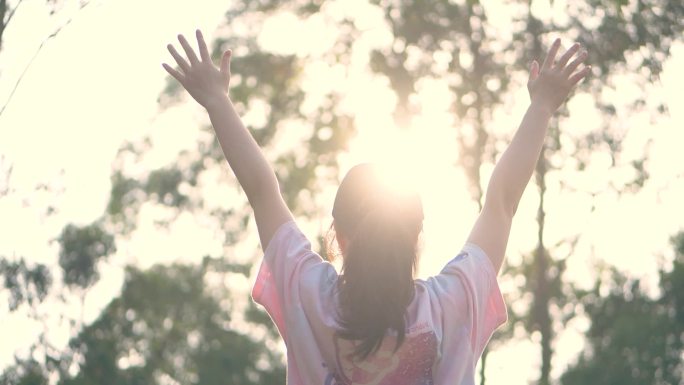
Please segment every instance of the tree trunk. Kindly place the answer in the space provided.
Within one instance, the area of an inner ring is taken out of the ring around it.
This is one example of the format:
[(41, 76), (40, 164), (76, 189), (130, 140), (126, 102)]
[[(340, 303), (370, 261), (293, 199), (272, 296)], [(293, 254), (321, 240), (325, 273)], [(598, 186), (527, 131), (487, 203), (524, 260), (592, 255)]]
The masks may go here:
[(548, 269), (548, 255), (545, 249), (543, 235), (545, 222), (544, 199), (546, 188), (545, 183), (546, 165), (545, 151), (542, 149), (542, 153), (537, 163), (536, 171), (536, 180), (539, 190), (540, 199), (537, 213), (538, 231), (538, 242), (534, 257), (534, 270), (536, 274), (536, 287), (534, 291), (534, 307), (533, 312), (534, 322), (541, 334), (541, 354), (542, 362), (539, 380), (539, 385), (549, 385), (549, 377), (551, 366), (551, 361), (552, 353), (551, 349), (552, 333), (552, 324), (549, 312), (549, 282), (547, 273)]
[(480, 379), (480, 385), (485, 385), (486, 380), (485, 373), (486, 365), (486, 361), (488, 353), (488, 347), (485, 347), (481, 357)]

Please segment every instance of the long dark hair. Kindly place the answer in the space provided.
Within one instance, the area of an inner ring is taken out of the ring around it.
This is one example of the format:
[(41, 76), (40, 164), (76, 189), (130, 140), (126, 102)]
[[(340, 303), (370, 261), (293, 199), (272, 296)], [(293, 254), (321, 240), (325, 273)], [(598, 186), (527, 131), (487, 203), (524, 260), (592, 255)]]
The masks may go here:
[[(342, 270), (339, 282), (340, 323), (344, 329), (337, 333), (342, 338), (359, 341), (353, 355), (363, 360), (380, 348), (387, 329), (394, 329), (397, 334), (396, 352), (405, 339), (405, 312), (413, 297), (414, 291), (413, 275), (417, 264), (417, 238), (422, 229), (423, 212), (419, 194), (396, 191), (387, 187), (382, 181), (377, 166), (365, 163), (356, 166), (347, 173), (338, 190), (333, 209), (335, 237), (344, 237), (346, 243), (344, 253)], [(335, 249), (328, 243), (328, 255), (331, 259)]]

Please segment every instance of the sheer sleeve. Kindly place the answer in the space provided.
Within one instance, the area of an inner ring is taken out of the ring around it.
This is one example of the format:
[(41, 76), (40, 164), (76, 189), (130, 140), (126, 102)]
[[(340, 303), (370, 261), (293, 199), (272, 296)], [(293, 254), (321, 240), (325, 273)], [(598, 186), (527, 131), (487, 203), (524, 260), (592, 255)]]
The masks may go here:
[(283, 338), (287, 339), (286, 321), (288, 317), (288, 309), (300, 308), (300, 285), (303, 272), (316, 265), (322, 263), (322, 258), (311, 250), (311, 244), (299, 229), (294, 221), (289, 221), (280, 226), (269, 243), (264, 255), (252, 292), (252, 297), (254, 301), (264, 306), (276, 325)]
[(431, 290), (436, 297), (434, 303), (441, 307), (436, 313), (441, 314), (441, 328), (443, 332), (443, 344), (453, 344), (467, 337), (470, 341), (475, 360), (480, 356), (491, 336), (496, 329), (507, 321), (507, 311), (498, 284), (495, 271), (489, 259), (483, 250), (475, 244), (467, 243), (459, 254), (449, 262), (438, 275), (428, 280)]

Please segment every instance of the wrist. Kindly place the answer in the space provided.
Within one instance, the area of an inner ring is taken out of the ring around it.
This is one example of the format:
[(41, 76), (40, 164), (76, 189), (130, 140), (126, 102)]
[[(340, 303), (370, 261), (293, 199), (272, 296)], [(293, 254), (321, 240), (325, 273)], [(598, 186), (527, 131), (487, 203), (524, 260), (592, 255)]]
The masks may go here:
[(530, 111), (541, 117), (548, 119), (555, 113), (555, 109), (546, 103), (542, 102), (532, 101), (528, 109)]
[(208, 113), (212, 113), (214, 111), (218, 109), (224, 109), (229, 103), (230, 105), (230, 100), (227, 94), (221, 94), (209, 98), (205, 103), (204, 106)]

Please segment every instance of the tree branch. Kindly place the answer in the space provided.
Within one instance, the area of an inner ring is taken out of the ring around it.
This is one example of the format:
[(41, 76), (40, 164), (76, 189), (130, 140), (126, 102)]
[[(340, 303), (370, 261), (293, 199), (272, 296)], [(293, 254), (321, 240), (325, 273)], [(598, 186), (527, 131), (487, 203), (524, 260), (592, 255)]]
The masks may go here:
[[(6, 108), (12, 100), (13, 96), (21, 82), (24, 76), (44, 46), (49, 40), (53, 38), (65, 27), (71, 23), (74, 18), (73, 16), (62, 25), (58, 27), (55, 31), (45, 38), (36, 51), (29, 62), (23, 70), (14, 85), (7, 99), (4, 104), (0, 110), (0, 118), (4, 112)], [(91, 3), (89, 1), (85, 1), (81, 6), (79, 10), (81, 10)], [(16, 5), (12, 13), (13, 14), (19, 4)]]
[(23, 0), (19, 0), (15, 7), (13, 8), (8, 17), (6, 21), (4, 21), (3, 26), (3, 30), (8, 25), (15, 13), (20, 4), (24, 1)]

